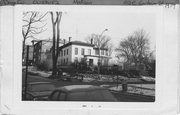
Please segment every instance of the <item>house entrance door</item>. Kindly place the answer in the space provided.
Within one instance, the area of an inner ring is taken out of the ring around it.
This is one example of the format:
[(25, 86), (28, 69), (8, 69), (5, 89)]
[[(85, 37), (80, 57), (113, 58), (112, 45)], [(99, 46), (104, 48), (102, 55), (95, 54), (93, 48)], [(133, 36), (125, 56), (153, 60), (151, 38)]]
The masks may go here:
[(89, 66), (93, 66), (93, 59), (89, 59)]

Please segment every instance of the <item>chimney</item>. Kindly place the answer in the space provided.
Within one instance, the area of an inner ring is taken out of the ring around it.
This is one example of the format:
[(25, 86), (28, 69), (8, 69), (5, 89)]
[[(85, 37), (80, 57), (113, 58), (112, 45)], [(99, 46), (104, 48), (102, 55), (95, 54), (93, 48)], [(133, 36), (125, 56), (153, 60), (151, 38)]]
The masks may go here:
[(71, 38), (73, 37), (69, 37), (69, 42), (71, 42)]
[(93, 44), (93, 37), (91, 40), (91, 44)]
[(65, 45), (65, 41), (66, 42), (64, 38), (63, 40), (63, 44)]

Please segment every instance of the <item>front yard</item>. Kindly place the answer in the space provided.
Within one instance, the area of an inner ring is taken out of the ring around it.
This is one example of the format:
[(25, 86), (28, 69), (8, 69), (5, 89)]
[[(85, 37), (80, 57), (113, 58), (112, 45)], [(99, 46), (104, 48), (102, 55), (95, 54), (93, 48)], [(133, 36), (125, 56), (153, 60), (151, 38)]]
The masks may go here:
[[(96, 74), (80, 73), (76, 73), (78, 74), (70, 75), (69, 76), (71, 80), (69, 81), (62, 81), (62, 76), (59, 76), (53, 79), (50, 79), (58, 86), (76, 84), (86, 84), (99, 85), (99, 86), (108, 88), (113, 91), (122, 91), (122, 83), (124, 82), (128, 84), (127, 91), (128, 93), (144, 95), (151, 96), (155, 96), (155, 79), (153, 78), (142, 76), (144, 77), (138, 78), (133, 78), (135, 77), (130, 78), (118, 75), (108, 75)], [(30, 69), (29, 74), (35, 74), (35, 75), (43, 78), (47, 78), (48, 79), (51, 74), (51, 72), (47, 72), (31, 70)], [(64, 76), (68, 76), (68, 74), (64, 74)]]

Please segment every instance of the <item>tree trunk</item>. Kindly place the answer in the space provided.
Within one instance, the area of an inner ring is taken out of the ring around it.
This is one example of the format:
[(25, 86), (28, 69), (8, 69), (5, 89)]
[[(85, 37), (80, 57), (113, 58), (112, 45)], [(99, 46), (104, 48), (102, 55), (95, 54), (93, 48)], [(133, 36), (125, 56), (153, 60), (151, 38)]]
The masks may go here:
[(23, 47), (22, 52), (22, 60), (24, 61), (25, 48), (25, 38), (23, 41), (23, 45), (22, 49)]
[[(53, 12), (51, 12), (52, 25), (53, 29), (53, 46), (52, 51), (53, 49), (52, 54), (53, 67), (52, 70), (53, 68), (52, 75), (53, 76), (57, 75), (57, 66), (59, 51), (59, 46), (60, 32), (60, 24), (62, 13), (63, 12), (56, 12), (56, 18), (54, 21)], [(57, 30), (57, 34), (56, 36), (56, 32)], [(56, 42), (56, 38), (57, 36), (57, 40)]]
[(56, 75), (56, 63), (55, 58), (56, 60), (55, 55), (55, 41), (56, 43), (55, 36), (56, 38), (55, 34), (56, 36), (55, 26), (53, 14), (53, 12), (51, 12), (52, 25), (53, 33), (53, 40), (52, 53), (52, 63), (53, 61), (52, 65), (53, 63), (52, 68), (52, 74), (53, 76)]
[[(58, 58), (59, 52), (59, 47), (60, 33), (60, 24), (62, 12), (57, 12), (57, 19), (58, 17), (57, 22), (57, 38), (56, 51), (56, 58), (55, 56), (56, 60), (55, 58), (56, 64), (57, 67)], [(57, 69), (58, 68), (56, 68), (56, 69)]]

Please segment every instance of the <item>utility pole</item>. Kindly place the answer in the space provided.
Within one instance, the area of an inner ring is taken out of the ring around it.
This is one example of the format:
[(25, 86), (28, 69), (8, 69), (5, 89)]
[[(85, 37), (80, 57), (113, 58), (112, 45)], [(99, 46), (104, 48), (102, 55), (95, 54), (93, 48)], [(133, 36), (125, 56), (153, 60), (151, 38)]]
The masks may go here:
[(24, 97), (26, 100), (27, 88), (27, 81), (28, 71), (29, 57), (29, 45), (27, 46), (26, 59), (26, 68), (25, 81), (25, 93)]
[(99, 52), (98, 59), (98, 76), (100, 73), (100, 66), (101, 62), (100, 55), (100, 46), (101, 48), (100, 43), (101, 45), (100, 41), (101, 43), (100, 39), (105, 31), (108, 31), (108, 29), (106, 29), (102, 31), (98, 38), (99, 38), (98, 49), (98, 54)]

